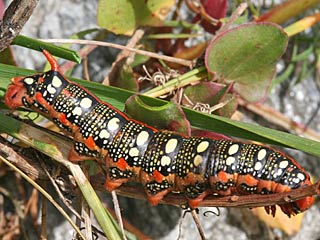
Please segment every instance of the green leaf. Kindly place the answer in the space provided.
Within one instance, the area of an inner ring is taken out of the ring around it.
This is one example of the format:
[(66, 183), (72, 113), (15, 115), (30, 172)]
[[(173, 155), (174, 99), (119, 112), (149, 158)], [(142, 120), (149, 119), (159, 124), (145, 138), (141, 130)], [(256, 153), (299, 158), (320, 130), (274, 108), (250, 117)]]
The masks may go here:
[(182, 100), (182, 105), (186, 105), (188, 106), (193, 105), (193, 109), (197, 104), (203, 104), (207, 105), (206, 107), (210, 108), (210, 113), (215, 113), (221, 116), (230, 117), (235, 112), (237, 105), (236, 97), (232, 94), (228, 94), (227, 91), (229, 90), (228, 87), (214, 82), (201, 82), (197, 84), (188, 86), (184, 90), (184, 96), (185, 96)]
[(98, 25), (104, 28), (117, 34), (123, 34), (130, 35), (140, 26), (163, 26), (163, 21), (170, 9), (176, 2), (173, 0), (147, 0), (149, 1), (141, 0), (100, 0), (98, 7)]
[(189, 121), (186, 119), (185, 115), (182, 110), (180, 105), (170, 102), (166, 102), (163, 105), (151, 106), (147, 104), (138, 96), (132, 96), (127, 100), (125, 108), (125, 112), (129, 114), (131, 118), (138, 119), (143, 122), (153, 126), (159, 129), (165, 129), (181, 133), (185, 135), (190, 135), (191, 130)]
[(275, 72), (275, 64), (283, 53), (286, 48), (288, 39), (284, 31), (277, 25), (270, 23), (252, 23), (248, 24), (244, 24), (230, 30), (223, 32), (213, 40), (207, 49), (205, 60), (208, 71), (214, 74), (214, 77), (222, 82), (230, 84), (234, 82), (234, 90), (240, 94), (244, 98), (249, 101), (256, 101), (261, 100), (266, 93)]
[(137, 82), (133, 75), (133, 71), (131, 66), (126, 63), (126, 59), (124, 59), (119, 62), (118, 63), (109, 74), (109, 79), (110, 85), (121, 88), (136, 92), (137, 92), (139, 87)]
[(9, 47), (5, 49), (0, 53), (0, 63), (12, 65), (15, 65), (16, 64), (14, 58), (14, 57), (12, 53), (11, 47)]

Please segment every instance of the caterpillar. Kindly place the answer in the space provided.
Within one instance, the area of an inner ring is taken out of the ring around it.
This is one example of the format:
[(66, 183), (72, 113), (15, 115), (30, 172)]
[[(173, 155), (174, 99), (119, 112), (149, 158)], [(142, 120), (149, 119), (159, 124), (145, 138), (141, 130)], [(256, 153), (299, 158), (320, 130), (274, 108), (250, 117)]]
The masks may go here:
[[(49, 118), (58, 126), (73, 136), (74, 142), (68, 158), (72, 161), (81, 161), (87, 159), (104, 159), (107, 172), (105, 187), (109, 192), (129, 181), (140, 182), (144, 187), (148, 201), (153, 205), (157, 205), (166, 194), (173, 191), (178, 191), (184, 193), (190, 207), (196, 208), (205, 197), (211, 194), (216, 194), (225, 196), (235, 194), (239, 195), (257, 193), (262, 194), (285, 192), (305, 186), (311, 185), (309, 174), (292, 158), (282, 153), (262, 145), (243, 143), (239, 141), (220, 139), (220, 140), (203, 137), (191, 137), (165, 130), (160, 130), (130, 118), (125, 114), (107, 103), (100, 100), (86, 89), (79, 85), (70, 81), (60, 72), (58, 64), (48, 51), (41, 50), (51, 66), (51, 70), (31, 76), (13, 78), (6, 92), (4, 99), (7, 106), (13, 109), (23, 106), (34, 110)], [(280, 204), (281, 210), (289, 216), (302, 212), (309, 208), (314, 203), (314, 197), (310, 196), (290, 203)]]

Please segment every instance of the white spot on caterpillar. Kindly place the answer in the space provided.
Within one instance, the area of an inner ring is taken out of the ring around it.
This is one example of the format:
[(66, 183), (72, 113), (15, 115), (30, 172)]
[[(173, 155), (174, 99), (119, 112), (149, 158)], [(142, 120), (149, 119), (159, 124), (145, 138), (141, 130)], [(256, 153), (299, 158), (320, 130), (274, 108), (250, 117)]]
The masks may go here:
[(202, 141), (197, 147), (197, 149), (196, 149), (198, 153), (204, 152), (208, 147), (209, 146), (209, 142), (207, 141)]
[(203, 157), (201, 155), (197, 155), (194, 157), (194, 161), (193, 162), (195, 167), (198, 167), (203, 161)]
[(23, 80), (26, 84), (30, 85), (34, 83), (34, 79), (30, 77), (28, 77)]
[(262, 166), (261, 162), (256, 162), (254, 166), (254, 170), (259, 171), (262, 167)]
[(228, 166), (232, 165), (235, 161), (236, 159), (233, 157), (228, 157), (226, 160), (226, 165)]
[(297, 176), (301, 181), (304, 181), (305, 179), (305, 175), (302, 173), (298, 173)]
[(52, 86), (50, 83), (47, 87), (47, 91), (51, 94), (55, 94), (56, 93), (56, 89), (53, 87)]
[(170, 157), (166, 156), (162, 156), (161, 160), (160, 161), (161, 166), (166, 166), (170, 165), (171, 161)]
[(166, 144), (165, 149), (165, 153), (167, 153), (167, 154), (172, 152), (176, 149), (178, 142), (178, 140), (174, 138), (170, 139), (169, 140)]
[(105, 139), (103, 138), (108, 139), (110, 137), (110, 133), (105, 129), (102, 129), (99, 134), (99, 136), (101, 139)]
[(88, 108), (87, 109), (91, 107), (92, 105), (92, 100), (88, 98), (83, 98), (80, 102), (80, 106), (84, 108)]
[[(283, 172), (283, 170), (282, 169), (278, 169), (275, 175), (278, 176), (280, 176)], [(276, 178), (276, 177), (275, 176), (275, 178)]]
[(289, 164), (289, 162), (285, 160), (283, 161), (281, 161), (279, 165), (279, 167), (283, 169), (287, 167)]
[(238, 152), (239, 148), (239, 145), (238, 144), (234, 144), (230, 146), (228, 150), (228, 154), (231, 155), (232, 155)]
[(293, 180), (292, 181), (297, 184), (298, 182), (299, 184), (300, 180), (297, 176), (297, 178), (293, 178)]
[(257, 157), (258, 160), (260, 160), (264, 159), (267, 153), (266, 149), (263, 149), (259, 150)]
[(136, 143), (139, 147), (140, 146), (144, 145), (147, 141), (149, 137), (149, 133), (146, 131), (142, 131), (138, 134), (137, 138)]
[(134, 157), (139, 156), (139, 150), (136, 148), (131, 148), (129, 152), (129, 156)]
[(62, 83), (62, 81), (56, 76), (54, 76), (52, 80), (52, 85), (56, 88), (57, 88), (61, 87)]
[(82, 113), (82, 109), (79, 107), (75, 107), (72, 112), (73, 115), (78, 115), (79, 117)]
[(119, 124), (120, 120), (119, 119), (115, 117), (116, 118), (113, 118), (109, 121), (107, 126), (109, 130), (114, 131), (118, 129), (119, 128)]

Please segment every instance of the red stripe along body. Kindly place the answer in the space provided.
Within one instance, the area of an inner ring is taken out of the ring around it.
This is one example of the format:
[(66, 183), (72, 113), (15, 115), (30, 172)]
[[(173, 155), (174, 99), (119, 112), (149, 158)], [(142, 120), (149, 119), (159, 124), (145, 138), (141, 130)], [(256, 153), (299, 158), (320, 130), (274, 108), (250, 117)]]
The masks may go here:
[[(91, 158), (104, 158), (107, 169), (106, 190), (112, 190), (124, 183), (130, 181), (140, 182), (144, 186), (149, 202), (155, 205), (168, 193), (174, 190), (184, 192), (191, 207), (196, 207), (207, 195), (215, 193), (222, 195), (259, 193), (263, 194), (283, 192), (311, 184), (309, 174), (293, 159), (268, 147), (228, 140), (217, 140), (201, 137), (189, 137), (169, 131), (159, 130), (140, 122), (131, 119), (123, 113), (107, 103), (103, 102), (83, 87), (71, 82), (60, 73), (57, 63), (47, 51), (42, 51), (50, 63), (53, 69), (47, 72), (27, 77), (21, 77), (13, 78), (13, 83), (9, 86), (5, 96), (5, 102), (8, 107), (15, 108), (22, 106), (33, 109), (50, 118), (60, 127), (72, 134), (74, 138), (74, 144), (68, 158), (73, 161), (78, 161)], [(314, 197), (307, 197), (297, 201), (280, 205), (282, 211), (288, 215), (294, 215), (309, 208), (314, 203)]]

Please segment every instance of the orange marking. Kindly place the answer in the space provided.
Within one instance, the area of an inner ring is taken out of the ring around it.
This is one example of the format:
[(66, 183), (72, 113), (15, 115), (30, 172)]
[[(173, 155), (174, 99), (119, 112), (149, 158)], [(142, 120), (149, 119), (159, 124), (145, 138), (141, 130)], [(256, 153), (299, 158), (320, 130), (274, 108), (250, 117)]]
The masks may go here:
[(198, 198), (194, 199), (188, 199), (188, 205), (193, 209), (194, 209), (198, 208), (199, 204), (203, 201), (203, 198), (200, 199)]
[(228, 177), (229, 174), (225, 172), (221, 171), (218, 173), (218, 177), (219, 181), (224, 182), (224, 183), (228, 181), (229, 178)]
[(165, 191), (158, 192), (157, 194), (153, 195), (151, 195), (147, 193), (147, 198), (149, 203), (153, 206), (155, 206), (159, 204), (159, 203), (163, 198), (169, 191), (167, 190), (163, 190)]
[(246, 181), (247, 185), (252, 186), (256, 184), (257, 182), (257, 180), (252, 176), (248, 174), (245, 176), (245, 183)]
[(163, 181), (164, 177), (158, 170), (154, 170), (153, 172), (153, 176), (156, 182), (161, 183)]
[(94, 149), (96, 145), (94, 140), (92, 136), (90, 136), (84, 141), (86, 142), (84, 142), (87, 147), (91, 150), (93, 150)]
[(122, 182), (118, 181), (116, 181), (106, 180), (105, 185), (105, 189), (110, 192), (122, 185)]
[(210, 191), (208, 190), (202, 193), (197, 197), (193, 199), (188, 198), (188, 204), (192, 209), (196, 209), (199, 205), (210, 193)]
[(39, 84), (44, 82), (44, 78), (40, 77), (42, 78), (39, 78), (38, 82)]
[(62, 124), (67, 126), (69, 122), (66, 117), (66, 114), (62, 113), (59, 118), (59, 119)]
[(35, 95), (35, 98), (39, 103), (40, 104), (44, 107), (47, 108), (48, 103), (47, 103), (46, 99), (44, 99), (42, 94), (39, 92), (38, 91)]
[(41, 93), (39, 92), (38, 91), (35, 95), (35, 99), (40, 103), (43, 101), (43, 97)]
[(15, 78), (11, 78), (11, 82), (15, 85), (20, 86), (24, 86), (24, 85), (22, 80), (26, 77), (13, 77)]
[(123, 158), (119, 158), (116, 165), (119, 169), (123, 171), (126, 170), (126, 169), (128, 165), (124, 158), (122, 157)]
[(69, 91), (65, 89), (64, 88), (62, 92), (66, 97), (70, 97), (71, 95), (70, 91)]

